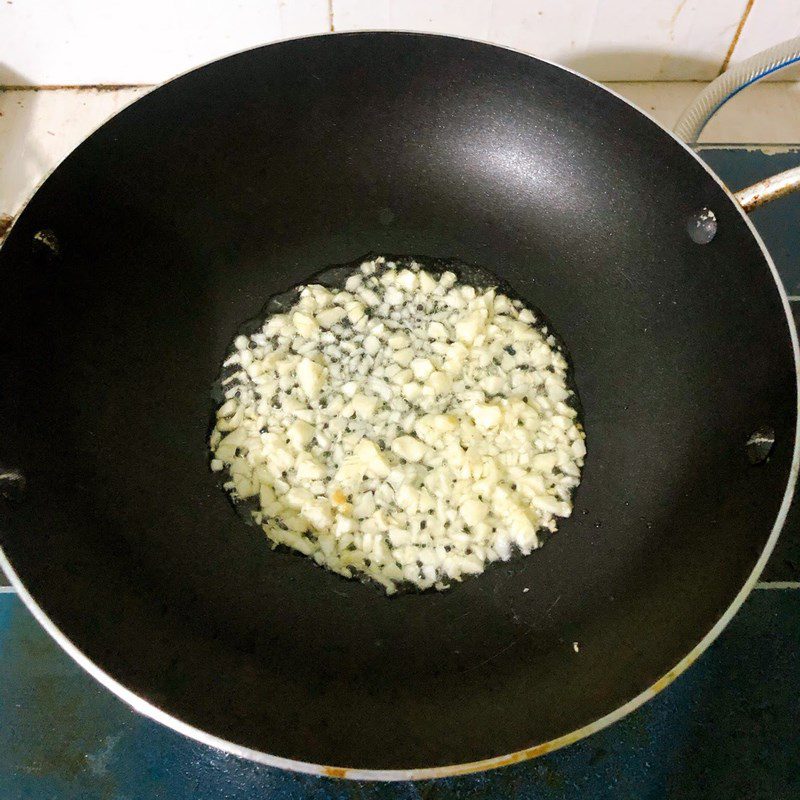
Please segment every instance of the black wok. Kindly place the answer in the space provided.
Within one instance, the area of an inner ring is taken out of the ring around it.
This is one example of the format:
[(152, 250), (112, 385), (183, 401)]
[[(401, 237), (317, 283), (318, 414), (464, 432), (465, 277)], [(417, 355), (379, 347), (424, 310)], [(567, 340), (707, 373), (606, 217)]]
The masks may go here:
[[(97, 131), (50, 176), (20, 216), (0, 254), (0, 455), (8, 498), (0, 499), (2, 562), (36, 617), (83, 666), (135, 708), (200, 740), (278, 766), (359, 777), (424, 777), (498, 765), (545, 752), (596, 730), (652, 696), (700, 654), (740, 606), (772, 550), (787, 508), (796, 472), (796, 337), (774, 268), (752, 227), (730, 193), (688, 149), (625, 101), (573, 73), (509, 50), (438, 36), (372, 33), (290, 41), (247, 52), (187, 74), (147, 95)], [(266, 537), (243, 525), (208, 469), (207, 437), (212, 385), (232, 336), (269, 295), (369, 252), (407, 253), (484, 265), (549, 318), (571, 352), (590, 450), (574, 514), (543, 549), (441, 592), (387, 598), (371, 586), (344, 580), (291, 553), (270, 550)], [(715, 213), (719, 231), (709, 244), (696, 244), (686, 225), (705, 206)], [(751, 465), (744, 447), (752, 433), (771, 428), (776, 442), (766, 463)]]

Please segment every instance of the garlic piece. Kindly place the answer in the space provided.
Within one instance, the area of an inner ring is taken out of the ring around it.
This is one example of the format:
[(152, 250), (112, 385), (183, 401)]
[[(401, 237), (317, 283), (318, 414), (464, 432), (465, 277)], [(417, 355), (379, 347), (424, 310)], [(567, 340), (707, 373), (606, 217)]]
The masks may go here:
[(476, 424), (486, 429), (496, 427), (499, 425), (502, 419), (502, 411), (498, 406), (486, 404), (478, 404), (469, 411), (470, 416), (475, 420)]
[(297, 368), (297, 378), (299, 385), (309, 400), (315, 400), (320, 394), (323, 384), (325, 376), (325, 368), (319, 364), (307, 358), (302, 358)]
[(311, 317), (303, 313), (297, 312), (292, 315), (292, 322), (300, 335), (307, 339), (312, 338), (317, 332), (319, 327), (316, 321)]
[(427, 449), (424, 444), (417, 439), (411, 436), (400, 436), (392, 442), (391, 448), (393, 452), (408, 461), (413, 462), (419, 462), (424, 456)]
[(342, 320), (346, 314), (346, 310), (340, 307), (330, 307), (319, 311), (316, 315), (316, 322), (323, 328), (328, 329), (332, 327)]
[(359, 394), (352, 397), (352, 405), (357, 415), (363, 419), (369, 419), (374, 415), (379, 402), (378, 398)]

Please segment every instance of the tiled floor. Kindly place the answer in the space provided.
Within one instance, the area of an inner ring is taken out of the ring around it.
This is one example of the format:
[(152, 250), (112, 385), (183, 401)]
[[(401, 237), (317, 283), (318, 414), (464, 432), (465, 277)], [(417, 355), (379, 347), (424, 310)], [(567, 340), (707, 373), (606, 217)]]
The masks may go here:
[[(91, 800), (242, 798), (522, 798), (635, 798), (639, 800), (702, 798), (793, 800), (800, 797), (800, 691), (800, 503), (792, 511), (779, 544), (756, 590), (726, 631), (696, 665), (650, 703), (612, 727), (570, 747), (534, 761), (474, 776), (415, 784), (357, 784), (299, 776), (245, 762), (202, 746), (135, 714), (86, 676), (41, 630), (12, 591), (0, 589), (0, 800), (53, 798)], [(790, 294), (800, 294), (800, 196), (754, 213), (753, 218), (772, 253)], [(800, 150), (784, 148), (773, 156), (752, 148), (704, 150), (703, 155), (734, 189), (800, 162)], [(800, 301), (794, 314), (800, 323)]]

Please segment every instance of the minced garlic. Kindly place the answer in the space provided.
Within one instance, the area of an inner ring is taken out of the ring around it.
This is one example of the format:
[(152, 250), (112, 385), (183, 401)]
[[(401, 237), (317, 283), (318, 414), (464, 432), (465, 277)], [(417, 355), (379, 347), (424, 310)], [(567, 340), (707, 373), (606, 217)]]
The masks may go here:
[(256, 501), (253, 517), (273, 543), (293, 548), (345, 577), (369, 576), (392, 594), (402, 584), (443, 589), (466, 574), (479, 574), (489, 562), (508, 559), (516, 549), (526, 555), (539, 545), (538, 530), (556, 530), (556, 519), (571, 514), (571, 494), (578, 484), (586, 450), (566, 379), (567, 363), (553, 337), (522, 304), (496, 292), (459, 283), (453, 271), (436, 275), (411, 262), (405, 266), (379, 258), (363, 263), (338, 290), (316, 284), (303, 287), (292, 309), (269, 317), (254, 335), (237, 337), (225, 366), (232, 372), (223, 383), (225, 394), (211, 438), (212, 470), (228, 472), (225, 487), (235, 499)]

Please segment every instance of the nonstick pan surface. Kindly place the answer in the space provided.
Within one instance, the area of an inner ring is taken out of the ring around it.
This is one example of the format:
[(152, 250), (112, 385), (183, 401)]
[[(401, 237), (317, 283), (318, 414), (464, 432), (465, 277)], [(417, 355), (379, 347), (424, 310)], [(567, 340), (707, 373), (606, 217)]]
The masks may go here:
[[(508, 50), (456, 39), (411, 34), (369, 33), (289, 41), (240, 54), (188, 74), (148, 94), (92, 135), (45, 181), (15, 225), (0, 254), (0, 464), (25, 476), (26, 489), (0, 503), (0, 543), (13, 580), (40, 620), (86, 668), (135, 707), (201, 740), (279, 766), (359, 777), (422, 777), (496, 765), (546, 751), (608, 723), (656, 692), (701, 652), (738, 607), (774, 545), (794, 480), (797, 399), (794, 332), (774, 269), (747, 219), (721, 184), (681, 143), (621, 99), (569, 71)], [(370, 252), (405, 253), (482, 265), (547, 316), (569, 349), (584, 415), (589, 452), (573, 515), (541, 550), (441, 592), (387, 598), (372, 586), (344, 580), (291, 553), (271, 550), (265, 537), (242, 523), (208, 469), (207, 437), (212, 385), (233, 334), (274, 293)], [(715, 212), (719, 231), (711, 243), (698, 246), (687, 234), (687, 221), (705, 206)], [(774, 430), (775, 445), (767, 462), (752, 466), (745, 453), (747, 438), (764, 425)]]

